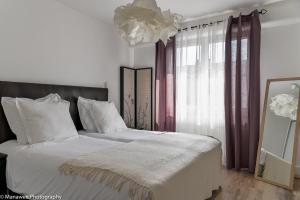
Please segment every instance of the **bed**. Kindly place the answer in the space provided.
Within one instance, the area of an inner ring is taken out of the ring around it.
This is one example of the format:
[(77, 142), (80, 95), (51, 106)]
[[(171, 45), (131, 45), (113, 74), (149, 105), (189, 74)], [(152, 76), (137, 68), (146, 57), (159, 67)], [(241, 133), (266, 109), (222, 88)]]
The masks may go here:
[[(127, 130), (123, 130), (114, 132), (107, 134), (102, 134), (95, 132), (90, 132), (82, 130), (78, 131), (79, 135), (82, 135), (94, 138), (109, 140), (123, 142), (130, 142), (141, 139), (154, 137), (163, 134), (167, 134), (165, 133), (154, 131), (140, 130), (132, 129), (128, 128)], [(174, 134), (172, 133), (167, 133), (170, 134)]]
[(110, 148), (114, 146), (121, 145), (115, 142), (104, 140), (95, 140), (91, 138), (83, 136), (79, 136), (78, 138), (74, 138), (61, 142), (52, 142), (27, 146), (29, 145), (18, 145), (15, 140), (11, 140), (0, 145), (0, 152), (7, 154), (7, 168), (6, 172), (8, 188), (14, 192), (19, 194), (32, 195), (30, 194), (41, 195), (57, 195), (62, 196), (62, 199), (101, 199), (101, 198), (109, 200), (120, 199), (127, 199), (125, 191), (115, 192), (104, 185), (92, 183), (80, 177), (62, 176), (57, 169), (63, 162), (70, 158), (86, 153), (98, 151), (104, 148)]
[[(90, 136), (81, 135), (60, 141), (40, 143), (33, 145), (18, 145), (9, 127), (2, 109), (0, 107), (0, 152), (8, 155), (6, 172), (7, 186), (13, 192), (25, 195), (61, 195), (63, 199), (80, 199), (121, 200), (134, 199), (129, 193), (130, 184), (125, 183), (117, 190), (102, 182), (87, 179), (83, 176), (73, 175), (67, 175), (58, 170), (62, 166), (68, 161), (89, 154), (97, 153), (98, 163), (106, 161), (111, 169), (115, 166), (111, 163), (114, 157), (122, 156), (115, 161), (116, 165), (121, 159), (126, 161), (127, 157), (122, 155), (131, 152), (127, 159), (131, 161), (123, 168), (130, 172), (132, 166), (140, 164), (137, 160), (142, 160), (144, 154), (147, 162), (157, 161), (160, 165), (162, 160), (169, 164), (160, 166), (167, 167), (164, 171), (154, 166), (157, 171), (145, 170), (145, 176), (141, 173), (139, 178), (144, 179), (149, 176), (163, 175), (157, 176), (162, 182), (153, 182), (158, 195), (136, 199), (162, 200), (173, 199), (206, 199), (210, 197), (213, 190), (217, 190), (222, 185), (221, 158), (221, 148), (219, 142), (209, 137), (202, 137), (186, 136), (182, 134), (177, 135), (156, 133), (151, 132), (132, 134), (128, 133), (123, 135), (130, 135), (126, 138), (122, 138), (116, 133), (114, 138), (94, 138)], [(51, 93), (57, 93), (64, 99), (71, 101), (70, 114), (78, 131), (82, 129), (76, 104), (79, 96), (92, 99), (106, 101), (108, 100), (108, 90), (103, 88), (95, 88), (22, 83), (0, 82), (0, 96), (38, 98)], [(181, 163), (180, 167), (174, 168), (170, 167), (172, 163)], [(151, 148), (156, 156), (150, 155)], [(135, 159), (140, 155), (142, 159)], [(158, 150), (162, 150), (161, 156)], [(173, 182), (172, 187), (169, 183)]]

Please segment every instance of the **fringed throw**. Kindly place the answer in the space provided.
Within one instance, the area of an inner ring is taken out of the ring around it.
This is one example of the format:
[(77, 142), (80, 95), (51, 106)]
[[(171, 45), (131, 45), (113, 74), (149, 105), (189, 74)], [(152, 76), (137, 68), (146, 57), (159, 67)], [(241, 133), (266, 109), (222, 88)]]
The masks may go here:
[[(165, 200), (200, 199), (192, 196), (195, 194), (202, 195), (203, 191), (199, 190), (198, 185), (201, 180), (201, 170), (210, 170), (215, 166), (221, 168), (217, 164), (220, 163), (220, 152), (210, 153), (214, 150), (220, 151), (220, 144), (216, 140), (206, 137), (197, 137), (186, 134), (177, 134), (175, 138), (171, 135), (164, 134), (149, 139), (137, 140), (133, 142), (119, 144), (112, 147), (102, 149), (97, 152), (89, 153), (67, 161), (59, 167), (59, 171), (65, 175), (78, 176), (82, 177), (91, 182), (98, 182), (118, 192), (122, 191), (125, 187), (128, 188), (128, 195), (131, 200)], [(207, 166), (210, 161), (216, 164)], [(208, 156), (211, 154), (215, 156)], [(191, 191), (187, 193), (184, 191)]]
[(128, 184), (129, 192), (128, 190), (129, 198), (132, 200), (153, 200), (153, 196), (150, 189), (137, 183), (134, 181), (124, 176), (118, 174), (106, 169), (103, 169), (95, 167), (77, 166), (72, 164), (72, 160), (66, 163), (65, 163), (59, 167), (59, 171), (62, 173), (66, 175), (76, 176), (80, 176), (88, 180), (89, 181), (93, 182), (97, 180), (101, 183), (110, 188), (116, 191), (120, 192), (125, 184)]

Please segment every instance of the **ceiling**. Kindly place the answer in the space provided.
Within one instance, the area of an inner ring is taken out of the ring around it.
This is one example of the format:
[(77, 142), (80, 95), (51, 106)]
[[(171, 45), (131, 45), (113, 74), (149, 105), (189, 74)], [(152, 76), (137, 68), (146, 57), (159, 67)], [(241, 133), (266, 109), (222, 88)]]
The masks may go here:
[[(181, 15), (186, 19), (193, 18), (206, 15), (213, 13), (229, 10), (241, 8), (245, 8), (253, 6), (257, 4), (262, 4), (270, 2), (270, 0), (157, 0), (158, 6), (164, 10), (169, 9), (173, 12), (177, 13)], [(119, 6), (124, 5), (133, 1), (134, 0), (58, 0), (66, 5), (82, 12), (89, 15), (96, 17), (101, 20), (107, 23), (113, 23), (114, 9)]]

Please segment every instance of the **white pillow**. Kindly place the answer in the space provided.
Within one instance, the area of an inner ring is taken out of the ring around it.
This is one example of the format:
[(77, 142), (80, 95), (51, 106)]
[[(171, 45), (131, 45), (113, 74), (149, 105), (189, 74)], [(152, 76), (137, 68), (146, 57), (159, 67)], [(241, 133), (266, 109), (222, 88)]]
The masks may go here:
[[(24, 127), (21, 121), (21, 120), (16, 104), (16, 98), (6, 97), (2, 97), (1, 102), (6, 117), (11, 130), (15, 134), (17, 138), (17, 142), (20, 144), (28, 144), (28, 141), (26, 136), (24, 132)], [(36, 101), (43, 102), (59, 102), (61, 99), (59, 95), (57, 94), (50, 94), (45, 97), (36, 100)], [(25, 99), (27, 98), (23, 98), (21, 99)]]
[(78, 134), (69, 112), (70, 103), (65, 101), (61, 101), (57, 103), (46, 102), (42, 102), (26, 100), (17, 98), (16, 104), (24, 127), (25, 127), (25, 133), (27, 137), (29, 144), (32, 144), (46, 141), (50, 141), (68, 138), (74, 136), (78, 135)]
[(80, 118), (83, 128), (88, 132), (97, 132), (97, 128), (95, 124), (91, 115), (91, 111), (92, 103), (96, 100), (87, 99), (80, 97), (79, 96), (77, 104)]
[(104, 133), (115, 132), (127, 129), (126, 125), (117, 110), (115, 106), (112, 102), (96, 101), (92, 102), (92, 107), (91, 112), (93, 120), (96, 126), (98, 131)]

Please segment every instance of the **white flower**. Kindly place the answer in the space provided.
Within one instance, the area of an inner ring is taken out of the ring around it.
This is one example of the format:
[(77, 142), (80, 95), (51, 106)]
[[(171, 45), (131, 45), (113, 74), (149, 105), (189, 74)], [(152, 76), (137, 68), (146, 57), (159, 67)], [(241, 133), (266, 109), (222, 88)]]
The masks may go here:
[(273, 97), (271, 98), (270, 109), (278, 116), (286, 117), (291, 119), (292, 120), (296, 120), (297, 116), (298, 101), (299, 100), (294, 97), (290, 95), (286, 94), (280, 94)]

